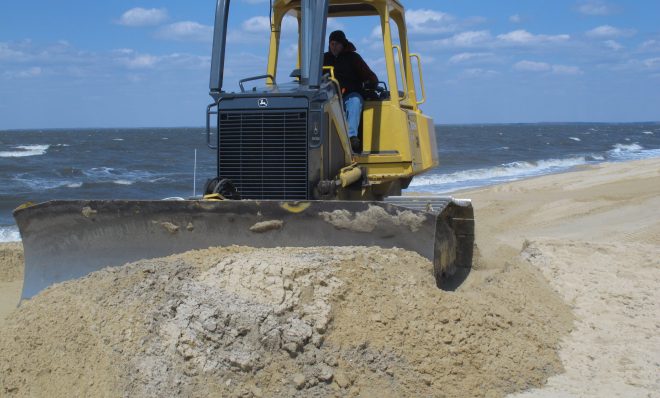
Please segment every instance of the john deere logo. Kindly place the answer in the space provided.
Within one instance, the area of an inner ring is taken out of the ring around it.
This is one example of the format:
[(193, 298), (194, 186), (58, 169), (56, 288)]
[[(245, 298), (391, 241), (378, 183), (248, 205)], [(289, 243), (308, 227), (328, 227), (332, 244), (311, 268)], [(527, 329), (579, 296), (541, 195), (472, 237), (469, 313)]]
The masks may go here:
[(268, 106), (268, 100), (265, 98), (260, 98), (258, 101), (258, 107), (263, 108), (269, 107)]

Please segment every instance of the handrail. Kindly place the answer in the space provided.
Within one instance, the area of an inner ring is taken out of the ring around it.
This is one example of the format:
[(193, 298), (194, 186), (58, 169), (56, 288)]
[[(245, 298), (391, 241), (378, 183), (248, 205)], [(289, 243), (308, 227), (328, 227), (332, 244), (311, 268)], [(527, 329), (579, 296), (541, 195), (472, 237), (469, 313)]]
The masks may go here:
[(329, 78), (331, 82), (333, 82), (336, 87), (340, 103), (343, 110), (344, 105), (343, 104), (343, 95), (341, 86), (339, 82), (336, 78), (334, 74), (334, 67), (332, 66), (323, 66), (322, 69), (323, 71), (327, 71), (326, 70), (330, 72), (330, 74)]
[(412, 53), (414, 54), (410, 54), (410, 58), (416, 58), (417, 60), (418, 69), (420, 84), (420, 86), (422, 94), (422, 99), (418, 101), (416, 97), (415, 99), (418, 106), (419, 105), (423, 104), (426, 100), (425, 88), (424, 84), (423, 77), (421, 62), (421, 57), (416, 53)]
[(405, 70), (403, 61), (402, 50), (400, 46), (396, 44), (395, 43), (392, 47), (392, 48), (397, 50), (397, 56), (399, 61), (399, 65), (401, 77), (401, 81), (402, 87), (404, 94), (403, 98), (400, 98), (400, 100), (403, 100), (408, 98), (408, 89), (405, 76)]
[(239, 81), (239, 85), (241, 90), (241, 92), (245, 92), (245, 90), (243, 84), (245, 82), (261, 79), (266, 78), (270, 78), (273, 83), (274, 86), (276, 84), (275, 79), (272, 75), (268, 74), (264, 74), (266, 75), (262, 75), (250, 77), (243, 79)]
[[(206, 117), (206, 136), (207, 146), (211, 149), (218, 149), (217, 145), (215, 146), (211, 144), (211, 136), (210, 119), (210, 115), (215, 114), (216, 116), (219, 112), (219, 102), (223, 99), (221, 98), (215, 102), (207, 106)], [(212, 107), (217, 107), (216, 111), (211, 111)], [(219, 124), (217, 129), (219, 135)], [(218, 119), (218, 125), (220, 122)]]
[(323, 66), (322, 69), (324, 71), (328, 70), (330, 73), (330, 75), (331, 79), (335, 79), (334, 71), (334, 67), (332, 66)]

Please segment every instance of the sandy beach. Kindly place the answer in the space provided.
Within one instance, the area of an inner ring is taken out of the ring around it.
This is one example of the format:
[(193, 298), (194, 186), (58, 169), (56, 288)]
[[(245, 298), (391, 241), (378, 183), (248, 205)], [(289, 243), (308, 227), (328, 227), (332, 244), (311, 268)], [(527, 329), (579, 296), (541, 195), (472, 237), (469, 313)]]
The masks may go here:
[[(230, 396), (371, 396), (660, 397), (660, 158), (623, 163), (613, 163), (455, 194), (474, 200), (479, 255), (467, 281), (455, 292), (440, 292), (433, 285), (426, 260), (407, 252), (372, 248), (283, 250), (262, 251), (243, 248), (216, 249), (122, 267), (56, 286), (15, 311), (22, 277), (20, 244), (0, 245), (0, 367), (0, 391), (7, 396), (74, 395), (145, 396), (171, 391), (181, 394), (224, 394)], [(217, 314), (203, 318), (190, 308), (210, 309), (235, 306), (235, 312), (223, 315), (227, 325), (240, 321), (236, 334), (218, 332)], [(282, 352), (249, 329), (255, 323), (280, 332)], [(214, 359), (231, 346), (229, 366)], [(181, 377), (167, 378), (163, 369), (181, 369)], [(139, 376), (122, 372), (118, 365), (141, 371)], [(265, 313), (260, 319), (235, 314)], [(273, 302), (286, 303), (285, 309), (268, 307)], [(214, 345), (200, 345), (200, 336)], [(198, 296), (180, 292), (199, 291)]]
[(474, 200), (478, 230), (478, 242), (484, 257), (499, 256), (501, 251), (521, 252), (521, 257), (541, 271), (552, 287), (568, 304), (576, 318), (573, 330), (561, 342), (559, 352), (565, 372), (550, 378), (545, 387), (516, 395), (523, 397), (587, 396), (592, 397), (660, 397), (660, 259), (660, 159), (613, 164), (604, 164), (579, 171), (549, 176), (492, 187), (465, 193)]

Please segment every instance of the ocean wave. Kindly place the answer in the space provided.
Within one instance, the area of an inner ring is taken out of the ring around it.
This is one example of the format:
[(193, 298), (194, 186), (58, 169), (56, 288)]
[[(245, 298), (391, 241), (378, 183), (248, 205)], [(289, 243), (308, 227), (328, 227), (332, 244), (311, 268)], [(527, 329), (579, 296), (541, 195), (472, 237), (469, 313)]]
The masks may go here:
[(127, 186), (137, 183), (158, 183), (170, 181), (165, 177), (156, 175), (150, 172), (138, 170), (132, 171), (124, 169), (117, 169), (109, 167), (98, 167), (82, 171), (77, 169), (63, 169), (58, 172), (59, 177), (53, 177), (35, 176), (28, 173), (20, 173), (11, 177), (12, 180), (19, 184), (32, 190), (42, 191), (63, 188), (75, 189), (80, 188), (90, 188), (95, 185), (102, 184), (114, 184)]
[(598, 154), (591, 154), (586, 156), (586, 160), (591, 161), (603, 161), (605, 160), (605, 156)]
[(5, 242), (14, 242), (21, 241), (20, 234), (16, 226), (0, 226), (0, 243)]
[(96, 181), (108, 181), (123, 180), (137, 182), (148, 181), (154, 178), (154, 174), (146, 171), (138, 170), (117, 169), (110, 167), (96, 167), (83, 171), (84, 175), (91, 178)]
[(644, 149), (645, 148), (637, 143), (629, 144), (621, 144), (619, 143), (614, 145), (612, 151), (617, 152), (636, 152), (640, 151)]
[(645, 131), (641, 133), (643, 134), (650, 135), (654, 135), (654, 132), (650, 131)]
[(124, 139), (122, 138), (115, 138), (111, 140), (115, 141), (124, 141)]
[(123, 185), (132, 185), (136, 182), (135, 181), (123, 180), (116, 180), (112, 181), (114, 184)]
[(626, 144), (619, 144), (614, 145), (607, 153), (607, 157), (612, 160), (617, 161), (637, 160), (660, 157), (660, 149), (647, 149), (638, 143)]
[(569, 139), (574, 141), (579, 142), (581, 141), (581, 139), (577, 137), (569, 137)]
[(585, 157), (573, 157), (562, 159), (550, 159), (533, 162), (522, 161), (509, 163), (494, 167), (468, 170), (447, 174), (441, 174), (423, 175), (415, 178), (410, 185), (412, 187), (434, 187), (450, 189), (459, 187), (464, 189), (466, 185), (477, 186), (486, 185), (490, 183), (506, 182), (533, 176), (566, 170), (570, 168), (588, 163), (590, 161)]
[(12, 180), (32, 190), (37, 191), (47, 190), (65, 187), (76, 188), (79, 186), (70, 186), (78, 183), (76, 181), (68, 180), (58, 180), (50, 178), (34, 177), (27, 175), (29, 174), (22, 173), (12, 177)]
[(20, 157), (37, 156), (45, 154), (50, 147), (50, 145), (21, 145), (19, 146), (14, 146), (13, 149), (18, 149), (18, 151), (6, 151), (0, 152), (0, 157), (8, 158), (11, 157)]

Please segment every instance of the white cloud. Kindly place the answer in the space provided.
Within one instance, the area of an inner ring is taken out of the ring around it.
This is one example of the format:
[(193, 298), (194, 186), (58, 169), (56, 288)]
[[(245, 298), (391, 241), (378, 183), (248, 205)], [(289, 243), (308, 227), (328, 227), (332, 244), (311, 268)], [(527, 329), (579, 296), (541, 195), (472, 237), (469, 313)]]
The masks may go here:
[(138, 55), (134, 57), (127, 59), (126, 63), (125, 63), (128, 68), (134, 69), (153, 68), (159, 60), (159, 58), (152, 55), (147, 54), (143, 55)]
[[(345, 28), (344, 24), (339, 21), (339, 19), (335, 18), (328, 18), (327, 21), (327, 32), (328, 34), (334, 30), (338, 30), (345, 29)], [(297, 23), (296, 21), (296, 25), (297, 27)]]
[(583, 1), (578, 7), (578, 11), (583, 14), (593, 16), (601, 16), (608, 15), (612, 14), (616, 12), (616, 8), (609, 4), (596, 0), (590, 1)]
[(472, 68), (464, 70), (459, 77), (466, 78), (485, 78), (495, 76), (499, 74), (497, 71), (485, 69), (477, 68)]
[(110, 55), (115, 63), (132, 70), (149, 69), (200, 69), (210, 67), (210, 57), (206, 56), (199, 56), (187, 54), (175, 53), (160, 56), (149, 54), (143, 54), (131, 49), (122, 48), (112, 51)]
[[(660, 50), (660, 40), (650, 39), (652, 40), (647, 40), (638, 47), (642, 49), (643, 50)], [(2, 48), (2, 47), (1, 43), (0, 46), (0, 52)]]
[(162, 23), (168, 19), (167, 9), (158, 9), (154, 8), (148, 9), (137, 7), (124, 12), (117, 22), (119, 24), (132, 27), (151, 26), (157, 25)]
[(538, 72), (549, 71), (553, 68), (550, 64), (542, 62), (537, 62), (524, 60), (519, 62), (514, 65), (514, 69), (521, 71), (529, 71)]
[(571, 36), (567, 34), (554, 35), (536, 34), (529, 33), (525, 30), (517, 30), (493, 37), (489, 31), (484, 30), (480, 31), (467, 31), (456, 34), (448, 38), (428, 42), (428, 44), (436, 47), (455, 48), (485, 48), (490, 49), (515, 46), (533, 46), (550, 45), (564, 43), (570, 40)]
[[(271, 31), (270, 22), (269, 17), (265, 16), (256, 16), (250, 18), (242, 23), (241, 27), (244, 32), (251, 33), (266, 33)], [(293, 32), (297, 32), (298, 27), (297, 20), (293, 17), (288, 15), (283, 18), (282, 25), (282, 31), (284, 34)]]
[(652, 58), (644, 60), (643, 62), (644, 66), (650, 69), (660, 69), (660, 57), (655, 57), (657, 58)]
[(148, 54), (139, 54), (134, 50), (126, 48), (120, 48), (122, 49), (117, 49), (111, 52), (111, 55), (116, 63), (130, 69), (150, 69), (156, 66), (160, 59), (159, 57)]
[(555, 35), (533, 34), (524, 30), (518, 30), (503, 34), (497, 36), (498, 40), (505, 43), (525, 45), (530, 44), (553, 43), (564, 42), (570, 40), (570, 35), (566, 34)]
[(463, 52), (465, 53), (460, 53), (453, 56), (449, 59), (449, 64), (456, 64), (474, 62), (486, 61), (490, 61), (495, 58), (495, 54), (488, 52)]
[(11, 46), (7, 43), (0, 42), (0, 60), (15, 61), (21, 61), (26, 59), (28, 55), (21, 51), (16, 49)]
[(410, 10), (406, 11), (406, 23), (410, 34), (431, 34), (451, 32), (456, 31), (458, 27), (456, 22), (456, 18), (446, 13), (436, 11), (427, 9), (419, 9), (415, 10)]
[[(270, 21), (268, 16), (254, 16), (242, 22), (239, 29), (230, 29), (227, 36), (228, 43), (235, 44), (250, 44), (267, 43), (270, 37)], [(282, 22), (282, 33), (281, 40), (283, 45), (288, 44), (284, 42), (291, 41), (295, 35), (297, 41), (298, 24), (296, 18), (286, 14)]]
[(211, 42), (213, 37), (213, 27), (190, 21), (184, 21), (175, 23), (162, 27), (156, 34), (157, 37), (163, 39), (168, 39), (180, 41), (188, 41)]
[(607, 40), (603, 42), (606, 47), (615, 51), (618, 51), (624, 48), (624, 46), (617, 42), (613, 40)]
[[(660, 51), (660, 40), (652, 39), (644, 41), (639, 47), (641, 49), (639, 50), (652, 52), (659, 51)], [(0, 46), (0, 52), (1, 50), (1, 44)]]
[(554, 65), (544, 62), (539, 62), (524, 60), (517, 63), (513, 66), (516, 70), (520, 71), (531, 72), (551, 72), (555, 74), (568, 75), (578, 75), (583, 73), (581, 69), (575, 66), (559, 65)]
[(492, 35), (487, 31), (466, 31), (454, 35), (448, 38), (437, 40), (433, 42), (433, 45), (444, 47), (475, 47), (481, 45), (485, 45), (492, 41)]
[(254, 33), (268, 32), (270, 29), (270, 22), (268, 17), (264, 16), (256, 16), (250, 18), (242, 23), (242, 29), (247, 32)]
[(557, 74), (566, 75), (579, 75), (583, 74), (583, 72), (580, 68), (576, 66), (558, 65), (553, 65), (552, 68), (553, 73)]
[(8, 71), (2, 74), (5, 78), (31, 78), (36, 77), (41, 75), (43, 71), (41, 67), (32, 67), (16, 71)]
[(521, 23), (522, 21), (522, 17), (518, 14), (514, 14), (516, 15), (512, 15), (509, 17), (509, 21), (513, 23)]
[(586, 36), (593, 38), (605, 38), (628, 37), (632, 36), (637, 32), (633, 29), (622, 29), (618, 28), (608, 25), (603, 25), (586, 32)]

